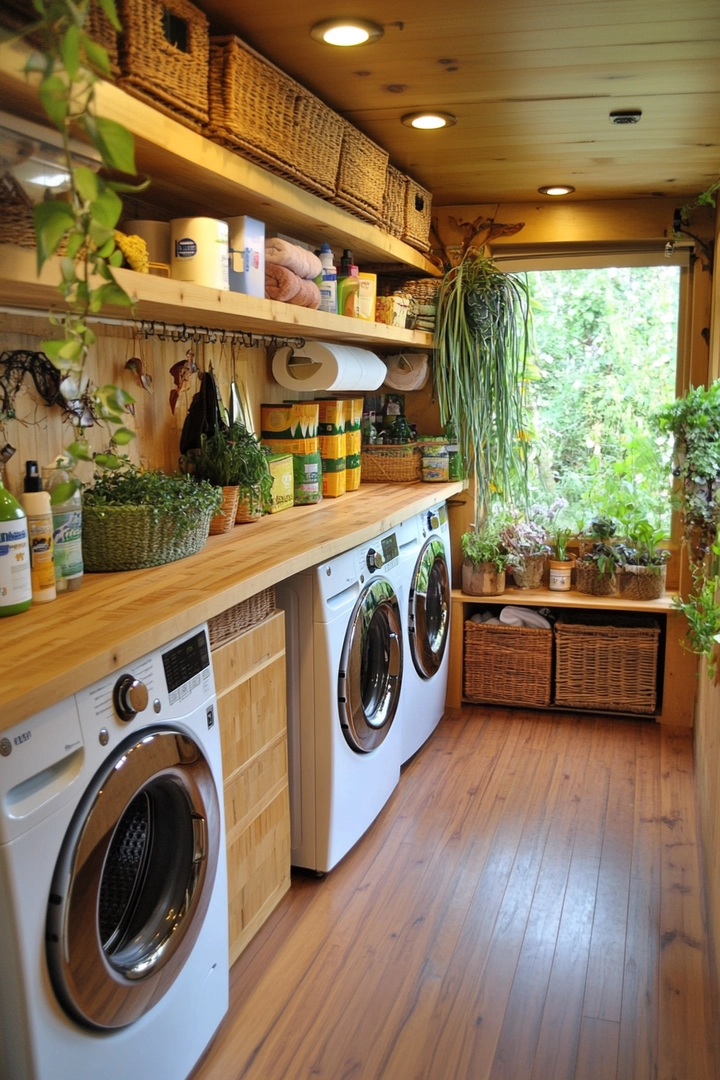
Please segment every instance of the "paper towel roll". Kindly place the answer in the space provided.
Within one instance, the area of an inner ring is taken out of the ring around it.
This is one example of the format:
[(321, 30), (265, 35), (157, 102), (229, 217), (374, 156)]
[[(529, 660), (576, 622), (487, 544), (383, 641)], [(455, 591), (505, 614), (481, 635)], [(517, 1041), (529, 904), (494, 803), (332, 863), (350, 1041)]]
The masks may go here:
[(394, 389), (405, 391), (409, 391), (422, 389), (426, 383), (429, 375), (428, 354), (424, 353), (403, 353), (387, 357), (386, 362), (387, 367), (386, 384)]
[(381, 386), (387, 372), (384, 363), (373, 353), (367, 350), (349, 346), (316, 342), (308, 342), (303, 348), (294, 351), (288, 347), (278, 349), (273, 358), (272, 368), (274, 377), (281, 386), (298, 391), (330, 390), (335, 391), (371, 391)]
[(227, 222), (215, 218), (196, 217), (171, 220), (171, 278), (229, 291), (228, 237), (229, 233)]
[(169, 222), (149, 220), (130, 220), (124, 222), (122, 227), (124, 232), (138, 236), (145, 241), (147, 247), (149, 262), (169, 267), (171, 259), (171, 231)]

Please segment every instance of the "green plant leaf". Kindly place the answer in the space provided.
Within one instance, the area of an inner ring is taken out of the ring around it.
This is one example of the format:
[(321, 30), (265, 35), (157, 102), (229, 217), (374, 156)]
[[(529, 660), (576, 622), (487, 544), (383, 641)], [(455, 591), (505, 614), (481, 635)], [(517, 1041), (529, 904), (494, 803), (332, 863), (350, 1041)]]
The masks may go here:
[(97, 199), (100, 191), (100, 182), (96, 173), (91, 169), (84, 166), (76, 166), (74, 170), (74, 184), (82, 199), (90, 203)]
[(123, 288), (114, 282), (109, 282), (94, 290), (90, 307), (93, 312), (99, 311), (104, 304), (113, 304), (126, 307), (131, 307), (134, 303), (133, 299), (128, 295)]
[(64, 131), (69, 109), (68, 92), (66, 85), (58, 75), (50, 75), (42, 80), (39, 86), (38, 91), (42, 104), (50, 120), (60, 131)]
[(91, 202), (93, 221), (109, 229), (114, 229), (122, 213), (123, 207), (122, 201), (115, 192), (105, 187)]
[(60, 43), (60, 54), (70, 81), (74, 81), (77, 77), (80, 64), (80, 28), (76, 23), (72, 23), (66, 31)]
[(48, 257), (54, 254), (66, 233), (74, 226), (75, 220), (72, 209), (67, 203), (53, 199), (48, 199), (37, 204), (33, 209), (33, 215), (37, 245), (37, 264), (39, 273)]
[(105, 164), (122, 172), (134, 175), (136, 171), (134, 157), (134, 140), (132, 134), (124, 127), (115, 121), (89, 114), (85, 114), (82, 120), (85, 129), (93, 144), (100, 153)]
[(107, 16), (113, 26), (117, 31), (121, 31), (122, 27), (118, 15), (115, 0), (97, 0), (101, 8)]
[(58, 357), (63, 360), (73, 361), (79, 358), (82, 353), (82, 344), (74, 340), (66, 340), (58, 351)]
[(125, 463), (122, 459), (117, 457), (116, 455), (104, 453), (99, 453), (94, 456), (94, 463), (105, 469), (114, 470), (119, 469)]
[(66, 452), (78, 460), (88, 461), (92, 461), (93, 457), (88, 444), (84, 441), (75, 441), (66, 448)]
[(83, 46), (87, 59), (91, 66), (99, 71), (104, 76), (109, 77), (111, 73), (109, 58), (107, 51), (103, 46), (84, 35), (83, 38)]
[(113, 432), (112, 441), (118, 445), (121, 446), (129, 444), (135, 437), (135, 433), (128, 429), (123, 427), (119, 427)]
[(74, 482), (69, 480), (69, 481), (59, 483), (53, 490), (51, 494), (51, 504), (55, 505), (64, 503), (73, 497), (78, 488), (79, 481)]

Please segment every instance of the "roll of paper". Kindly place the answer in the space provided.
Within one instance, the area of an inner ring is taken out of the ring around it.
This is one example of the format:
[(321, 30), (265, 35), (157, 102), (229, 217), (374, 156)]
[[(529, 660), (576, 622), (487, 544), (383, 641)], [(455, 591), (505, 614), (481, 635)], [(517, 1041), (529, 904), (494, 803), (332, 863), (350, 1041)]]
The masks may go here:
[(229, 290), (228, 236), (229, 232), (227, 222), (215, 218), (197, 217), (171, 220), (171, 278), (222, 290)]
[(288, 347), (278, 349), (274, 355), (272, 367), (274, 379), (283, 387), (298, 391), (369, 391), (377, 389), (384, 381), (386, 369), (382, 360), (370, 351), (350, 346), (309, 341), (302, 349), (294, 350)]

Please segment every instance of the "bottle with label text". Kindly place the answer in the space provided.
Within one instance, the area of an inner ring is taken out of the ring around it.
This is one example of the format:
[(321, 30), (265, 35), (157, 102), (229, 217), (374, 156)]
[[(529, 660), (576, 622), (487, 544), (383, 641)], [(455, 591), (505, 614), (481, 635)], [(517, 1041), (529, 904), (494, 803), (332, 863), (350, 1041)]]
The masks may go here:
[(20, 501), (27, 517), (31, 567), (32, 601), (37, 602), (48, 602), (56, 599), (55, 568), (53, 558), (53, 518), (51, 507), (50, 494), (42, 489), (42, 481), (36, 461), (27, 461), (23, 492)]
[(356, 318), (358, 314), (358, 307), (360, 284), (358, 266), (353, 264), (352, 250), (344, 249), (340, 267), (337, 273), (337, 308), (338, 314)]
[(31, 606), (32, 598), (31, 570), (28, 537), (27, 518), (20, 504), (2, 484), (2, 468), (0, 464), (0, 616), (8, 616), (24, 612)]
[(42, 469), (44, 487), (50, 494), (53, 523), (55, 581), (57, 592), (72, 591), (80, 588), (83, 578), (82, 537), (82, 498), (80, 488), (73, 479), (64, 459), (60, 458), (56, 462)]
[(334, 264), (333, 254), (329, 244), (323, 243), (318, 253), (322, 266), (322, 272), (317, 282), (321, 295), (320, 310), (335, 314), (338, 310), (337, 303), (337, 270)]

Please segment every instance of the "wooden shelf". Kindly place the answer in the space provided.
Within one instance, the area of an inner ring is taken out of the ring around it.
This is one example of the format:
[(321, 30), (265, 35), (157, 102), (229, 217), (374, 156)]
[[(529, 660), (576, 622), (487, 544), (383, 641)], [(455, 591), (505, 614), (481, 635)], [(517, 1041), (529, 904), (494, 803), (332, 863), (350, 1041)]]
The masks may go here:
[[(287, 304), (125, 270), (117, 270), (118, 281), (136, 302), (133, 310), (108, 305), (103, 308), (104, 315), (126, 319), (132, 317), (176, 324), (210, 326), (260, 335), (275, 335), (354, 343), (362, 346), (432, 348), (432, 335), (424, 333), (307, 309)], [(59, 308), (63, 302), (56, 286), (61, 279), (58, 259), (47, 260), (39, 278), (36, 272), (35, 250), (0, 244), (0, 303), (23, 308)]]
[(574, 590), (566, 591), (555, 591), (547, 588), (533, 589), (510, 588), (502, 594), (493, 596), (473, 596), (458, 589), (452, 591), (453, 601), (479, 605), (490, 604), (541, 607), (554, 607), (616, 611), (634, 611), (664, 614), (674, 609), (675, 592), (665, 592), (663, 596), (655, 600), (640, 601), (624, 600), (618, 596), (596, 596), (580, 593)]
[[(439, 276), (440, 271), (424, 254), (331, 203), (302, 189), (201, 136), (109, 83), (100, 82), (95, 89), (98, 114), (123, 124), (135, 136), (137, 168), (152, 178), (151, 187), (143, 198), (155, 202), (173, 216), (214, 215), (222, 218), (247, 213), (265, 222), (267, 230), (284, 232), (318, 247), (323, 240), (335, 248), (351, 248), (360, 267), (370, 269), (372, 264), (411, 269), (423, 275)], [(34, 85), (37, 80), (29, 79), (22, 72), (29, 53), (25, 46), (17, 42), (0, 44), (0, 90), (12, 113), (47, 125)]]

